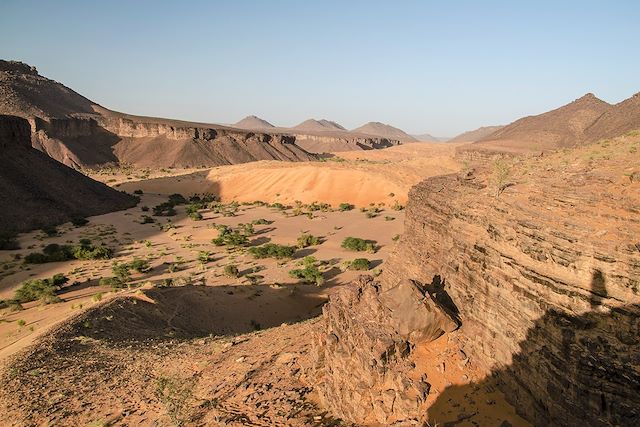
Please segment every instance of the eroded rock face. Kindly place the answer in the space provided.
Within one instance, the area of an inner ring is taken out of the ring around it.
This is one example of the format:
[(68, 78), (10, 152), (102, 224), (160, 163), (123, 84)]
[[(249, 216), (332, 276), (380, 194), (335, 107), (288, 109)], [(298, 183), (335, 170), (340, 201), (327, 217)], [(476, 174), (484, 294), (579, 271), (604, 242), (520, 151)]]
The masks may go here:
[[(366, 365), (382, 350), (393, 348), (409, 340), (418, 324), (395, 316), (413, 310), (414, 303), (399, 302), (397, 313), (382, 310), (383, 294), (410, 280), (440, 291), (439, 306), (450, 308), (461, 319), (466, 353), (495, 378), (520, 415), (537, 425), (640, 425), (640, 291), (640, 184), (628, 173), (640, 165), (637, 153), (622, 143), (599, 163), (584, 159), (584, 153), (563, 153), (515, 162), (513, 171), (527, 171), (497, 197), (489, 173), (434, 177), (416, 185), (410, 193), (403, 236), (376, 284), (376, 299), (364, 292), (351, 303), (342, 296), (332, 299), (325, 311), (326, 334), (336, 336), (324, 346), (324, 399), (335, 414), (357, 422), (367, 422), (368, 409), (351, 408), (346, 396), (357, 396), (353, 406), (375, 407), (376, 421), (411, 420), (426, 416), (421, 401), (405, 394), (404, 381), (416, 376), (405, 352), (394, 350), (395, 360), (383, 364), (385, 377)], [(367, 394), (373, 389), (378, 397), (390, 383), (396, 396), (390, 408)], [(445, 406), (453, 394), (446, 391), (440, 395)], [(395, 382), (384, 383), (387, 377), (396, 377)], [(417, 334), (428, 340), (431, 334)], [(430, 330), (422, 324), (419, 330)]]
[(383, 291), (380, 284), (369, 277), (363, 276), (354, 283), (339, 290), (324, 308), (321, 330), (315, 338), (316, 367), (320, 380), (317, 386), (324, 405), (340, 417), (356, 422), (374, 422), (387, 424), (399, 421), (418, 421), (419, 414), (424, 411), (424, 404), (430, 386), (420, 378), (412, 378), (407, 374), (414, 367), (408, 358), (412, 348), (418, 342), (429, 341), (457, 328), (458, 321), (430, 295), (423, 292), (418, 285), (410, 281), (405, 281), (390, 289)]

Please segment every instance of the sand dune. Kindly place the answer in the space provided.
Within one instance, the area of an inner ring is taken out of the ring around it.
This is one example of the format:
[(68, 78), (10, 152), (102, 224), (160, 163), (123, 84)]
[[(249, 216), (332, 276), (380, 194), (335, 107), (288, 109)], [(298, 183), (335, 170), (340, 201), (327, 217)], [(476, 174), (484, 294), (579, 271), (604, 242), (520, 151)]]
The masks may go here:
[(198, 172), (137, 182), (125, 182), (119, 187), (129, 192), (140, 188), (146, 192), (166, 194), (175, 193), (187, 194), (200, 193), (211, 193), (217, 195), (224, 201), (258, 201), (292, 203), (297, 200), (307, 203), (318, 201), (335, 205), (346, 202), (365, 207), (371, 203), (406, 203), (409, 188), (426, 177), (458, 171), (460, 165), (450, 156), (456, 145), (418, 143), (378, 150), (340, 153), (340, 157), (324, 162), (310, 162), (296, 163), (272, 161), (254, 162), (250, 164), (225, 166)]

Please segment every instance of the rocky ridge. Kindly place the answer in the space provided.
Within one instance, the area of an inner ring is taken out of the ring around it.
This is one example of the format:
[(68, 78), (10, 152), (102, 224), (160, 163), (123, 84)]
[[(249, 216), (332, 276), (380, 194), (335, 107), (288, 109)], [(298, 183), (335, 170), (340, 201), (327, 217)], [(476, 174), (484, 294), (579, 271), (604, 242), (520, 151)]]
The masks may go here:
[[(380, 309), (377, 301), (358, 304), (372, 292), (359, 284), (346, 303), (342, 295), (333, 296), (324, 311), (321, 336), (315, 343), (320, 356), (318, 367), (323, 402), (337, 415), (355, 422), (371, 422), (371, 413), (378, 423), (434, 421), (433, 408), (445, 406), (454, 412), (462, 398), (491, 380), (498, 385), (523, 417), (536, 425), (636, 425), (640, 420), (640, 402), (635, 391), (640, 387), (639, 353), (640, 308), (640, 222), (639, 137), (623, 137), (614, 141), (542, 157), (510, 159), (508, 176), (488, 170), (431, 178), (411, 189), (403, 238), (373, 286), (380, 295), (408, 281), (423, 289), (435, 289), (442, 307), (447, 307), (460, 318), (460, 350), (485, 370), (487, 377), (465, 385), (450, 386), (441, 391), (425, 413), (414, 392), (429, 390), (430, 380), (412, 365), (418, 348), (430, 346), (431, 335), (421, 340), (406, 339), (394, 323), (400, 315)], [(453, 423), (478, 415), (478, 408), (474, 414), (453, 414)], [(367, 398), (372, 389), (384, 398), (377, 403)], [(341, 391), (348, 392), (356, 404), (351, 408)], [(392, 380), (379, 380), (388, 367)]]

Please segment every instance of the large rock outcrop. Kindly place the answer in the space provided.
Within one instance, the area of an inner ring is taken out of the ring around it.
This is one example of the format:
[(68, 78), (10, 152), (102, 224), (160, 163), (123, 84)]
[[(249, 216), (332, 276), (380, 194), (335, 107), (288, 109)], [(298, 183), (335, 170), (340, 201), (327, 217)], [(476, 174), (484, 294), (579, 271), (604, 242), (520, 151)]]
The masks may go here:
[(323, 310), (324, 327), (316, 337), (316, 370), (321, 372), (320, 380), (317, 384), (324, 406), (341, 417), (358, 422), (375, 422), (387, 424), (397, 421), (417, 420), (419, 413), (425, 410), (424, 403), (429, 390), (429, 384), (421, 378), (412, 378), (406, 373), (413, 368), (408, 356), (417, 342), (430, 341), (459, 327), (455, 314), (439, 303), (437, 299), (415, 282), (406, 280), (387, 290), (382, 290), (381, 285), (369, 277), (361, 277), (356, 282), (337, 291)]
[[(380, 294), (408, 281), (436, 286), (457, 310), (466, 344), (464, 351), (489, 372), (522, 416), (536, 425), (582, 426), (637, 425), (640, 421), (640, 287), (640, 171), (639, 138), (625, 138), (607, 143), (525, 160), (513, 159), (506, 179), (484, 171), (431, 178), (415, 186), (410, 194), (403, 236), (377, 284)], [(369, 347), (378, 341), (373, 332), (342, 332), (347, 339), (340, 342), (340, 352), (329, 352), (329, 342), (318, 342), (319, 353), (326, 355), (318, 373), (331, 387), (323, 395), (336, 414), (356, 422), (371, 421), (348, 406), (336, 390), (347, 390), (356, 397), (367, 393), (370, 388), (366, 378), (379, 378), (375, 366), (367, 367), (365, 362), (371, 358)], [(429, 411), (424, 412), (413, 398), (404, 398), (404, 383), (418, 375), (409, 363), (412, 354), (397, 352), (401, 359), (394, 362), (395, 386), (384, 392), (395, 396), (393, 407), (378, 406), (382, 412), (375, 421), (429, 419)], [(378, 314), (377, 304), (344, 304), (340, 298), (332, 298), (325, 311), (324, 332), (330, 336), (339, 318), (355, 324), (356, 331), (363, 329), (361, 320)], [(398, 324), (380, 329), (384, 336), (398, 337), (400, 329)], [(445, 405), (452, 396), (462, 395), (451, 387), (439, 395)], [(349, 358), (365, 368), (337, 371)], [(355, 340), (348, 337), (355, 334), (372, 338)]]
[(31, 146), (31, 129), (27, 120), (17, 117), (0, 115), (0, 205), (4, 207), (0, 212), (0, 232), (19, 232), (48, 225), (57, 224), (67, 221), (77, 216), (82, 217), (101, 214), (135, 206), (137, 198), (113, 189), (63, 165)]

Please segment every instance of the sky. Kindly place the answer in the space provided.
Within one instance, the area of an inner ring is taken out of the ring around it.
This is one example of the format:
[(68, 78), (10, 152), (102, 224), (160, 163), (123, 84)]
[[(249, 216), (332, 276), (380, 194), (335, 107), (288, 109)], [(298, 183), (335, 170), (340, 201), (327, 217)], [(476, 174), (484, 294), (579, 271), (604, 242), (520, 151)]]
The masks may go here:
[(537, 114), (561, 106), (591, 91), (609, 103), (617, 103), (640, 91), (640, 0), (524, 1), (337, 1), (236, 0), (222, 1), (53, 1), (1, 0), (0, 5), (0, 58), (27, 62), (45, 76), (62, 83), (103, 106), (126, 113), (214, 123), (233, 123), (252, 113), (280, 126), (291, 126), (310, 118), (327, 118), (351, 129), (373, 120), (387, 123), (413, 134), (428, 133), (437, 136), (451, 136), (480, 126), (506, 124), (522, 116)]

